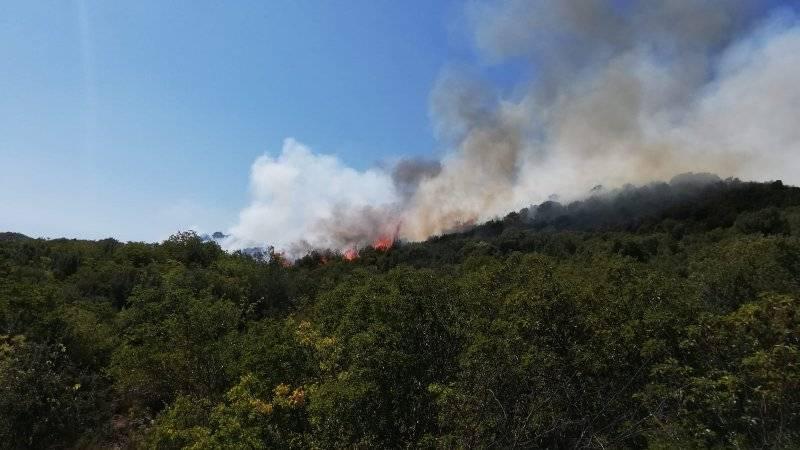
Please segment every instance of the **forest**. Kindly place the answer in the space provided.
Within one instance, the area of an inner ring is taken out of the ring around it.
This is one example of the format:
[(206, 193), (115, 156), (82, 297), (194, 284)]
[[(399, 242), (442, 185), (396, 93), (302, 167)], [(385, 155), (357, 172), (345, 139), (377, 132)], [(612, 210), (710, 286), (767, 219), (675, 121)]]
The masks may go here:
[(334, 251), (316, 251), (292, 262), (274, 251), (263, 257), (222, 250), (218, 244), (188, 230), (159, 243), (30, 238), (14, 232), (0, 233), (0, 447), (12, 449), (101, 448), (192, 449), (355, 448), (798, 448), (800, 437), (800, 189), (778, 182), (760, 183), (695, 176), (598, 193), (575, 203), (551, 201), (423, 242), (395, 242), (388, 248), (364, 248), (353, 261)]

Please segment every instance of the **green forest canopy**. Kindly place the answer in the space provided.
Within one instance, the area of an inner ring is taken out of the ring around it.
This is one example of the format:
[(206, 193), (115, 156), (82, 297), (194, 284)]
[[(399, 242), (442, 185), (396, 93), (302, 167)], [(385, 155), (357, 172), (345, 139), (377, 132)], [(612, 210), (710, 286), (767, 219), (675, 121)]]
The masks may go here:
[(157, 244), (29, 238), (15, 233), (0, 233), (0, 445), (9, 448), (331, 448), (416, 447), (427, 448), (594, 447), (599, 448), (800, 447), (800, 189), (779, 183), (726, 182), (654, 184), (566, 205), (548, 202), (469, 229), (417, 243), (397, 243), (385, 252), (368, 248), (352, 263), (333, 252), (315, 252), (287, 266), (278, 255), (262, 260), (226, 251), (188, 231)]

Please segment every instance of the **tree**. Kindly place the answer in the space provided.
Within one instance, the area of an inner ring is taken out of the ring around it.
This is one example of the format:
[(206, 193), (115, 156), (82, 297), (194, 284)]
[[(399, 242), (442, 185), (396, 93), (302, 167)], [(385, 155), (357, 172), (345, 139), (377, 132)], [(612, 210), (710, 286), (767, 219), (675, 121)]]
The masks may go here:
[(66, 348), (61, 344), (46, 344), (30, 342), (23, 336), (0, 336), (0, 438), (6, 448), (45, 448), (74, 440), (83, 435), (91, 435), (109, 415), (105, 403), (106, 394), (99, 375), (81, 369), (68, 358)]

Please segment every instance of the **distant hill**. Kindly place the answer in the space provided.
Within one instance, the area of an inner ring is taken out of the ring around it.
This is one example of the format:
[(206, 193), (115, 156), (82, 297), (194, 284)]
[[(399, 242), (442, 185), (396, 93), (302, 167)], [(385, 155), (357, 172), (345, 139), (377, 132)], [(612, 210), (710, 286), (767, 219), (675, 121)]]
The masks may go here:
[(30, 239), (29, 237), (23, 234), (14, 232), (0, 232), (0, 241), (15, 240), (23, 240)]

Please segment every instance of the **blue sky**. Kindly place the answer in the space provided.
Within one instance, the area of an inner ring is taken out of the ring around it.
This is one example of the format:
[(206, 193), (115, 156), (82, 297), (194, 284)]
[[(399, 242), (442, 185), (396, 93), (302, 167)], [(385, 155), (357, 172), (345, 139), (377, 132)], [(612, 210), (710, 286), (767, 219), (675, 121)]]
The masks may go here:
[(229, 227), (248, 200), (248, 169), (258, 155), (279, 152), (283, 138), (293, 136), (319, 152), (337, 154), (347, 165), (360, 169), (404, 155), (435, 156), (439, 151), (428, 117), (428, 95), (440, 71), (449, 63), (470, 60), (470, 46), (459, 27), (462, 5), (458, 2), (425, 0), (402, 2), (366, 0), (335, 2), (286, 0), (225, 2), (213, 1), (155, 1), (117, 2), (71, 1), (7, 1), (0, 19), (0, 216), (0, 230), (13, 230), (36, 236), (158, 240), (178, 229), (194, 225), (209, 231)]

